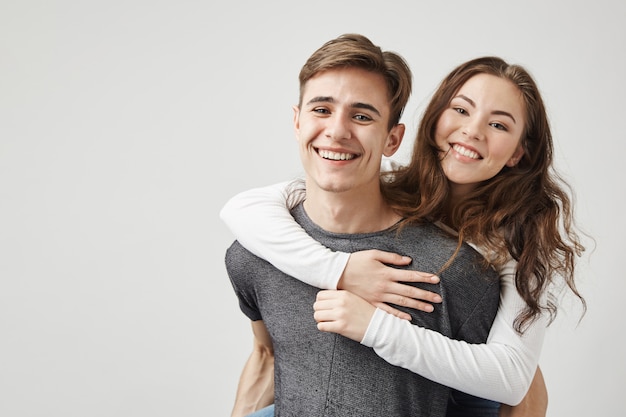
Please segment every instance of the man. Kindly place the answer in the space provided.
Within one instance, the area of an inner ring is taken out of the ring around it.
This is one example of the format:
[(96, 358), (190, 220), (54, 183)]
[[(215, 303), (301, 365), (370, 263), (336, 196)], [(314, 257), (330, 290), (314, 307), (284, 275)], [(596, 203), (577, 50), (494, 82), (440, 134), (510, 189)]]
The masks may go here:
[[(292, 215), (308, 233), (331, 249), (351, 252), (373, 248), (407, 255), (413, 259), (410, 269), (440, 273), (441, 284), (425, 286), (430, 290), (445, 294), (444, 301), (430, 315), (408, 310), (414, 323), (472, 343), (482, 343), (486, 340), (499, 300), (498, 278), (494, 271), (480, 268), (480, 255), (465, 244), (455, 256), (457, 241), (432, 225), (407, 225), (391, 208), (381, 192), (380, 167), (382, 155), (391, 156), (398, 150), (404, 134), (404, 126), (398, 122), (411, 90), (411, 73), (403, 59), (394, 53), (383, 52), (363, 36), (345, 35), (325, 44), (310, 57), (300, 73), (300, 102), (294, 109), (294, 126), (305, 174), (306, 200), (294, 208)], [(445, 416), (449, 394), (448, 388), (385, 362), (370, 349), (346, 338), (317, 330), (312, 307), (319, 290), (290, 277), (250, 253), (236, 242), (227, 251), (226, 266), (242, 310), (252, 321), (255, 347), (242, 375), (232, 416), (242, 416), (274, 401), (277, 416)], [(454, 260), (444, 269), (440, 270), (454, 254)]]

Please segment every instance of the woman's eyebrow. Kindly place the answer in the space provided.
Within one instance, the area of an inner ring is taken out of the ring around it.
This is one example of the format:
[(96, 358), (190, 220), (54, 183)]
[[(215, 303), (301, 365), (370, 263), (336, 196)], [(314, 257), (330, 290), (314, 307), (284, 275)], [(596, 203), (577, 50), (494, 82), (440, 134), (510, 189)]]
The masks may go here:
[(511, 114), (508, 112), (500, 110), (496, 110), (492, 112), (492, 114), (499, 115), (507, 116), (512, 119), (513, 123), (516, 124), (516, 121), (512, 114)]
[(475, 107), (475, 102), (467, 96), (460, 94), (457, 96), (453, 98), (460, 98), (466, 101), (473, 107)]

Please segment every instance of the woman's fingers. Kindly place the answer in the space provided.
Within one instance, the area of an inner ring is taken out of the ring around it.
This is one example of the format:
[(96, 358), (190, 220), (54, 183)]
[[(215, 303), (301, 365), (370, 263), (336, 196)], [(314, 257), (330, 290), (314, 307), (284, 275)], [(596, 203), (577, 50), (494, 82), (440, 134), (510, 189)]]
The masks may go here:
[(413, 286), (401, 283), (391, 283), (386, 292), (393, 297), (384, 301), (408, 307), (411, 305), (407, 304), (411, 300), (421, 300), (430, 303), (439, 303), (443, 300), (440, 295), (434, 292)]
[(364, 258), (375, 261), (383, 263), (383, 264), (401, 266), (405, 266), (411, 263), (413, 260), (409, 257), (400, 255), (395, 253), (378, 250), (373, 250), (375, 249), (352, 253), (350, 257)]
[(409, 321), (413, 318), (407, 313), (402, 311), (395, 308), (388, 304), (382, 303), (375, 303), (374, 305), (378, 308), (392, 315), (404, 320), (409, 320)]
[(383, 277), (389, 281), (396, 282), (403, 282), (438, 284), (440, 280), (439, 277), (435, 274), (412, 270), (400, 269), (395, 268), (387, 266), (382, 266), (385, 267)]
[(370, 321), (375, 309), (371, 304), (359, 297), (346, 291), (325, 290), (319, 292), (313, 306), (314, 310), (314, 318), (318, 324), (318, 330), (337, 333), (357, 341), (361, 341)]

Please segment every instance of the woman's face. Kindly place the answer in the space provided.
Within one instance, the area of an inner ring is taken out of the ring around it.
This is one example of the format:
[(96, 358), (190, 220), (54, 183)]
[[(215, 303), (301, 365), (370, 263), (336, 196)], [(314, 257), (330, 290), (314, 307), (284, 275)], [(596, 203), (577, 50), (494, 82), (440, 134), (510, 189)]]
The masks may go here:
[(458, 91), (440, 117), (436, 126), (435, 139), (440, 151), (442, 168), (451, 185), (453, 196), (461, 197), (473, 189), (479, 183), (495, 176), (506, 166), (512, 167), (517, 164), (523, 153), (521, 138), (526, 121), (526, 115), (524, 103), (520, 90), (510, 81), (490, 74), (478, 74), (469, 79)]

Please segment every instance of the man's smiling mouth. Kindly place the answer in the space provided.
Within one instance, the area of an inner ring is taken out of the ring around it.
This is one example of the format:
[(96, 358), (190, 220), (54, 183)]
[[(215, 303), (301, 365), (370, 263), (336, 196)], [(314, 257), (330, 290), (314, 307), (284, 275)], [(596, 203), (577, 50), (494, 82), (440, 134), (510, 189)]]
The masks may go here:
[(344, 153), (334, 152), (326, 150), (318, 149), (318, 153), (321, 157), (325, 159), (338, 161), (349, 160), (356, 158), (359, 155), (350, 153)]

